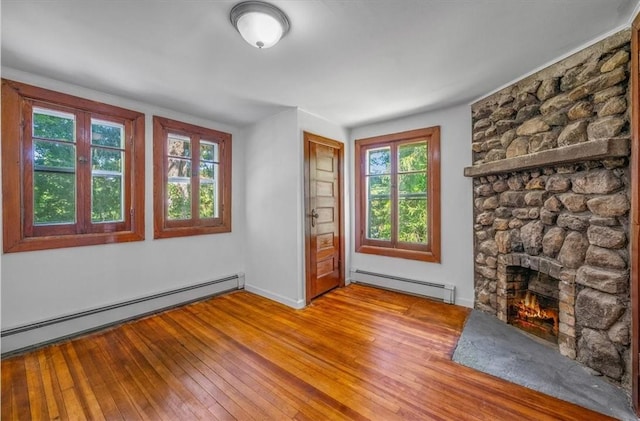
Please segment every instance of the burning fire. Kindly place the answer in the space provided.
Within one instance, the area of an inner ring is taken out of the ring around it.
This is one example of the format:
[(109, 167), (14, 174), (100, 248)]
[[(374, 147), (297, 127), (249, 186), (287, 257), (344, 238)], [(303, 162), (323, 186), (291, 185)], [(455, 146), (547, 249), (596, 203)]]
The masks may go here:
[(537, 296), (529, 291), (527, 291), (525, 297), (516, 304), (518, 311), (518, 317), (525, 319), (552, 319), (554, 323), (553, 333), (557, 335), (558, 333), (558, 314), (556, 310), (541, 308), (539, 304)]

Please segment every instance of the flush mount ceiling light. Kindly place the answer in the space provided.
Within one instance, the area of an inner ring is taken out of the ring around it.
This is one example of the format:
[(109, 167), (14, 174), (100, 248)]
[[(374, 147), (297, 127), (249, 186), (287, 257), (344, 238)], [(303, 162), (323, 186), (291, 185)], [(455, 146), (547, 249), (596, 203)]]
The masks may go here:
[(230, 18), (233, 25), (245, 40), (251, 45), (259, 49), (272, 47), (283, 37), (286, 35), (290, 27), (289, 20), (283, 11), (271, 4), (260, 1), (245, 1), (234, 6), (230, 13)]

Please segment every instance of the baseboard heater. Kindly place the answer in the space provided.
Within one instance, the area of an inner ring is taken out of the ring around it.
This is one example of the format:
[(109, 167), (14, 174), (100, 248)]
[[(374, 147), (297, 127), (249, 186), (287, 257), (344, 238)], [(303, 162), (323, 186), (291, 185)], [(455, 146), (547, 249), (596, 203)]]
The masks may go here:
[(443, 284), (412, 279), (355, 269), (351, 271), (351, 282), (360, 283), (407, 292), (414, 294), (421, 295), (450, 304), (455, 304), (455, 286), (450, 284)]
[(0, 334), (2, 341), (2, 349), (1, 353), (3, 358), (12, 355), (88, 333), (169, 309), (233, 290), (243, 288), (244, 284), (244, 274), (240, 273), (225, 277), (154, 294), (74, 313), (37, 322), (2, 330)]

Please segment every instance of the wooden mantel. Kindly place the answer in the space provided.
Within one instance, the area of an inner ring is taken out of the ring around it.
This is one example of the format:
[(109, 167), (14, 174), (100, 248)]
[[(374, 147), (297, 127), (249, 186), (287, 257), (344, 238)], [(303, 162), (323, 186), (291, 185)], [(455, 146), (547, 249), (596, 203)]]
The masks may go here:
[(477, 177), (550, 166), (627, 156), (630, 154), (629, 137), (619, 137), (585, 142), (555, 149), (546, 150), (535, 153), (472, 166), (464, 168), (464, 177)]

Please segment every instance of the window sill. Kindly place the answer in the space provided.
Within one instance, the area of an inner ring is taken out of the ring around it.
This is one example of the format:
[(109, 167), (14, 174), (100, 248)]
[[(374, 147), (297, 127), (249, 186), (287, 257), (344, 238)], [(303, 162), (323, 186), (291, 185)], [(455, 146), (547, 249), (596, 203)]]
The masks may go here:
[(5, 237), (4, 246), (4, 253), (22, 252), (82, 246), (109, 244), (138, 241), (142, 241), (145, 239), (143, 233), (128, 231), (123, 232), (104, 233), (90, 234), (49, 236), (24, 238), (10, 244)]
[(231, 227), (226, 225), (220, 225), (218, 226), (214, 226), (208, 227), (204, 226), (196, 227), (178, 227), (170, 228), (156, 229), (154, 233), (154, 239), (172, 238), (189, 236), (213, 234), (226, 233), (231, 232)]
[(428, 251), (419, 251), (375, 246), (365, 245), (356, 248), (356, 253), (370, 254), (391, 257), (422, 261), (436, 263), (440, 263), (440, 253), (436, 253), (432, 250)]

